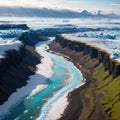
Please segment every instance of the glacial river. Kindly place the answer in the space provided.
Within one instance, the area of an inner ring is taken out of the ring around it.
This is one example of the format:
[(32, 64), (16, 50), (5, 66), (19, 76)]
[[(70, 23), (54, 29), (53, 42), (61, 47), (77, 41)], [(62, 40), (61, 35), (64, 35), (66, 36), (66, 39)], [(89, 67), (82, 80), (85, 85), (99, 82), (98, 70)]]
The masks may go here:
[[(65, 59), (64, 59), (60, 56), (50, 53), (49, 54), (46, 50), (45, 52), (45, 46), (49, 43), (47, 42), (43, 42), (36, 45), (37, 49), (44, 58), (44, 55), (46, 55), (50, 57), (54, 63), (52, 67), (53, 73), (52, 77), (49, 79), (47, 79), (47, 87), (46, 87), (32, 96), (28, 97), (28, 96), (23, 97), (18, 103), (15, 103), (15, 106), (10, 110), (9, 114), (5, 115), (5, 116), (4, 120), (42, 120), (46, 120), (47, 115), (55, 101), (56, 101), (64, 94), (72, 89), (76, 87), (82, 83), (82, 76), (76, 67), (71, 63)], [(47, 68), (46, 71), (47, 73)]]

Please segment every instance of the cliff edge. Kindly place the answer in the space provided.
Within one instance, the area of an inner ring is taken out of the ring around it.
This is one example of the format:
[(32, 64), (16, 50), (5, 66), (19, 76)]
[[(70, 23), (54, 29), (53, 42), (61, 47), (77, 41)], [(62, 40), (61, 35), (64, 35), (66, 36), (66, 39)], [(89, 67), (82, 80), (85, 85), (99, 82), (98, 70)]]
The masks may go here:
[(95, 47), (91, 46), (79, 41), (73, 41), (69, 39), (64, 38), (62, 35), (57, 35), (55, 41), (52, 42), (49, 46), (51, 50), (62, 54), (68, 56), (67, 58), (71, 58), (68, 60), (70, 60), (82, 71), (84, 78), (86, 81), (84, 85), (80, 87), (69, 93), (68, 98), (69, 104), (66, 109), (63, 115), (60, 119), (61, 120), (77, 120), (75, 119), (82, 120), (94, 120), (92, 119), (99, 120), (103, 119), (106, 120), (119, 120), (120, 118), (119, 110), (120, 108), (120, 101), (119, 97), (120, 91), (119, 87), (120, 81), (120, 63), (114, 59), (110, 58), (109, 54), (105, 51), (103, 51)]
[[(18, 50), (13, 49), (6, 51), (4, 58), (1, 58), (0, 61), (0, 104), (3, 104), (13, 92), (15, 92), (17, 88), (19, 88), (27, 84), (27, 80), (29, 80), (29, 76), (35, 74), (36, 69), (36, 65), (40, 63), (41, 58), (37, 52), (35, 51), (34, 47), (36, 43), (40, 41), (44, 41), (45, 39), (41, 37), (40, 36), (39, 34), (34, 31), (30, 30), (26, 32), (25, 32), (20, 36), (19, 40), (21, 40), (24, 45), (20, 46)], [(15, 27), (17, 26), (12, 26)], [(22, 27), (24, 26), (19, 26)], [(6, 26), (5, 27), (6, 29)]]

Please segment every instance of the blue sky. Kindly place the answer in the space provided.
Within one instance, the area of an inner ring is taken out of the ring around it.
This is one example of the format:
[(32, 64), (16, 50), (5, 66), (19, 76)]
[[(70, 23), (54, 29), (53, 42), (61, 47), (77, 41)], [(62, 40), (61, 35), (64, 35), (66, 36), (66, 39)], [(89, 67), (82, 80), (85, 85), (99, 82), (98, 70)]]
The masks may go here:
[(119, 13), (120, 13), (120, 0), (0, 0), (0, 6), (17, 6), (32, 7), (39, 7), (52, 8), (65, 9), (78, 10), (76, 11), (85, 9), (91, 11), (95, 11), (100, 10), (108, 12), (114, 12), (112, 11)]

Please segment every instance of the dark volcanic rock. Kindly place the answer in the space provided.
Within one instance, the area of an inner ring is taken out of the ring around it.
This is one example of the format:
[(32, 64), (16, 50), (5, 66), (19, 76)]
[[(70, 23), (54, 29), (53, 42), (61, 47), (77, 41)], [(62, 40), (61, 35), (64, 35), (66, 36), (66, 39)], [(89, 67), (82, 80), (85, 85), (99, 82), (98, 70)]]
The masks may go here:
[[(81, 87), (76, 89), (69, 93), (67, 97), (68, 97), (69, 104), (67, 107), (59, 120), (71, 120), (84, 119), (86, 115), (86, 108), (88, 112), (88, 107), (86, 107), (90, 105), (90, 101), (88, 97), (89, 96), (90, 97), (91, 96), (94, 106), (89, 117), (87, 119), (93, 120), (95, 118), (96, 120), (100, 120), (102, 119), (107, 120), (112, 118), (110, 111), (111, 112), (112, 111), (111, 107), (106, 110), (100, 107), (111, 103), (114, 103), (114, 105), (119, 102), (114, 102), (116, 98), (115, 99), (116, 95), (118, 97), (118, 91), (114, 91), (115, 93), (114, 97), (108, 97), (109, 96), (108, 95), (113, 88), (112, 86), (110, 91), (110, 87), (111, 85), (118, 86), (120, 74), (120, 63), (115, 60), (110, 58), (110, 56), (107, 52), (91, 46), (87, 45), (84, 43), (74, 41), (74, 42), (64, 38), (63, 37), (59, 35), (56, 39), (56, 40), (49, 44), (50, 50), (51, 50), (57, 53), (61, 53), (61, 55), (63, 55), (73, 63), (76, 67), (82, 71), (83, 78), (85, 78), (86, 83), (82, 86)], [(108, 99), (108, 101), (103, 104), (100, 105), (100, 101), (98, 100), (106, 100), (107, 97)], [(96, 77), (94, 77), (94, 71)], [(107, 89), (109, 85), (109, 90), (107, 90)], [(96, 93), (100, 95), (96, 96)], [(102, 83), (106, 83), (107, 84), (102, 84)], [(107, 114), (109, 112), (110, 114), (111, 115)], [(105, 72), (104, 70), (103, 68), (105, 68)], [(90, 92), (91, 90), (92, 88), (92, 92)], [(65, 45), (62, 44), (65, 43)], [(114, 76), (113, 77), (113, 78), (110, 77)], [(81, 113), (85, 112), (84, 113), (84, 114)], [(110, 73), (111, 75), (108, 74)], [(109, 119), (108, 116), (108, 115), (109, 115)]]
[(110, 58), (110, 55), (105, 51), (103, 51), (97, 48), (87, 45), (86, 44), (79, 41), (80, 42), (76, 41), (71, 41), (62, 37), (61, 35), (57, 35), (56, 38), (55, 42), (60, 44), (62, 47), (63, 48), (68, 47), (68, 48), (77, 52), (79, 51), (83, 51), (83, 55), (89, 54), (91, 57), (92, 58), (98, 58), (100, 63), (101, 61), (105, 67), (105, 70), (108, 70), (111, 75), (112, 73), (113, 77), (116, 77), (120, 75), (120, 63), (119, 63), (116, 61)]
[(25, 24), (2, 24), (4, 25), (0, 25), (0, 30), (4, 30), (13, 29), (19, 29), (26, 30), (30, 28)]
[(42, 41), (46, 40), (39, 36), (41, 35), (35, 32), (31, 30), (32, 31), (25, 32), (20, 38), (20, 40), (26, 45), (21, 46), (18, 51), (14, 50), (14, 49), (7, 51), (6, 52), (5, 57), (0, 59), (0, 104), (3, 104), (14, 91), (16, 91), (16, 89), (22, 87), (24, 85), (26, 85), (26, 82), (29, 78), (29, 76), (34, 74), (36, 70), (36, 65), (40, 63), (40, 60), (41, 58), (37, 52), (35, 51), (34, 46), (36, 43), (40, 41)]
[(42, 37), (41, 36), (40, 34), (32, 30), (30, 30), (28, 31), (23, 33), (21, 37), (18, 39), (20, 40), (25, 44), (32, 46), (33, 46), (37, 43), (41, 41), (45, 41), (46, 39)]
[(7, 52), (6, 58), (0, 60), (0, 104), (2, 104), (9, 96), (11, 94), (18, 88), (26, 84), (26, 80), (27, 81), (29, 76), (33, 74), (36, 69), (35, 65), (39, 64), (40, 62), (40, 56), (35, 52), (33, 47), (27, 46), (24, 48), (22, 48), (18, 51), (16, 51), (12, 50)]

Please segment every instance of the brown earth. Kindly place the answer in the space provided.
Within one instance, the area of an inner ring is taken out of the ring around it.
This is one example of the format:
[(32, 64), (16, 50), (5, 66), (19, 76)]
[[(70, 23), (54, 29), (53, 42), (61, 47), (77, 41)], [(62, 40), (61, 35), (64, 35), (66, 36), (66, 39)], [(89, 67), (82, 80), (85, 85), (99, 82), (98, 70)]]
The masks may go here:
[[(94, 81), (95, 81), (92, 77), (92, 71), (93, 67), (97, 66), (99, 63), (100, 62), (96, 62), (91, 68), (86, 68), (88, 67), (83, 66), (83, 62), (84, 64), (87, 59), (88, 61), (88, 56), (86, 55), (81, 54), (81, 52), (77, 52), (68, 48), (64, 47), (63, 49), (61, 46), (57, 41), (57, 43), (53, 41), (49, 46), (51, 48), (49, 49), (58, 53), (60, 53), (64, 56), (69, 56), (65, 58), (69, 58), (70, 61), (73, 62), (76, 67), (82, 72), (83, 76), (84, 77), (86, 81), (84, 85), (74, 90), (68, 94), (68, 98), (69, 104), (65, 110), (63, 115), (62, 116), (59, 120), (85, 120), (86, 113), (89, 106), (89, 99), (86, 98), (86, 94), (87, 93), (83, 92), (89, 88), (93, 88), (93, 90), (95, 86)], [(106, 114), (103, 111), (101, 107), (98, 102), (98, 101), (101, 97), (104, 94), (100, 92), (102, 91), (94, 91), (98, 94), (93, 100), (94, 104), (95, 104), (92, 111), (88, 117), (87, 119), (90, 120), (108, 120), (108, 118)]]

